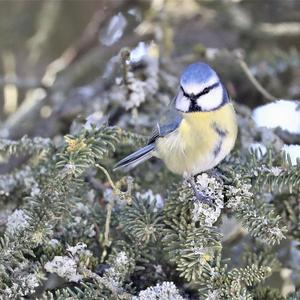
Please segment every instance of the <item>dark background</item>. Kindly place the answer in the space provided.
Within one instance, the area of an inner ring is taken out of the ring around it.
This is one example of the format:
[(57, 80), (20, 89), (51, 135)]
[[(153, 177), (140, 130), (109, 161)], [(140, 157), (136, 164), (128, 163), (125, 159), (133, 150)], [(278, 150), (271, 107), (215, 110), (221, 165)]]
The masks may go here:
[[(77, 0), (63, 1), (1, 0), (0, 6), (0, 133), (2, 137), (18, 138), (24, 134), (50, 136), (67, 132), (74, 117), (81, 114), (86, 115), (85, 109), (90, 100), (85, 99), (84, 105), (74, 109), (84, 96), (76, 94), (76, 88), (90, 85), (101, 97), (101, 79), (107, 62), (112, 56), (117, 55), (122, 47), (135, 47), (139, 41), (156, 41), (160, 51), (160, 60), (178, 76), (185, 62), (207, 58), (208, 54), (216, 50), (221, 53), (220, 57), (213, 59), (213, 63), (226, 85), (234, 100), (252, 107), (267, 101), (249, 81), (232, 55), (236, 51), (243, 53), (244, 59), (253, 75), (275, 98), (296, 99), (300, 97), (299, 81), (300, 13), (300, 1), (296, 0), (281, 1), (277, 0), (212, 1), (180, 0), (131, 1), (121, 0)], [(121, 12), (127, 23), (123, 35), (116, 42), (109, 46), (103, 45), (100, 40), (106, 32), (111, 18)]]

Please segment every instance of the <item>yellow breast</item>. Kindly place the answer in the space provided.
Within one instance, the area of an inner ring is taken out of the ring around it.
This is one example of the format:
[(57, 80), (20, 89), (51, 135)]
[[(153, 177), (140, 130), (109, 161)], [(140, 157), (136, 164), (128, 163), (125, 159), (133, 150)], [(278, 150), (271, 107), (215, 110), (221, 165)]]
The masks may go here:
[(232, 104), (229, 103), (214, 111), (208, 112), (200, 112), (184, 113), (182, 122), (178, 128), (173, 132), (157, 140), (156, 144), (157, 156), (163, 160), (169, 169), (175, 173), (187, 175), (194, 175), (212, 168), (216, 166), (232, 149), (236, 140), (237, 130), (236, 119), (234, 110)]

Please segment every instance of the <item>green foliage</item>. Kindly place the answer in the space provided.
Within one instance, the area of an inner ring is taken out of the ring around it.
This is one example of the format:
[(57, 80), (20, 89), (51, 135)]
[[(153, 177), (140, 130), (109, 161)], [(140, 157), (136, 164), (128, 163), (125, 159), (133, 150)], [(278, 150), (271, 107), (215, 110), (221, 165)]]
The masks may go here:
[(282, 216), (285, 221), (288, 228), (288, 230), (287, 235), (293, 239), (300, 241), (300, 236), (299, 232), (300, 228), (300, 199), (298, 195), (294, 193), (290, 194), (288, 194), (284, 193), (284, 194), (277, 195), (274, 200), (278, 213)]
[[(35, 248), (44, 244), (53, 234), (53, 230), (57, 223), (64, 218), (68, 218), (70, 212), (70, 208), (75, 205), (77, 199), (82, 192), (78, 185), (77, 177), (94, 164), (97, 156), (97, 160), (101, 159), (109, 150), (114, 148), (114, 143), (118, 141), (117, 135), (118, 129), (104, 127), (97, 129), (95, 127), (90, 131), (83, 129), (74, 139), (66, 138), (66, 144), (62, 149), (58, 149), (57, 155), (51, 158), (45, 167), (47, 168), (47, 176), (39, 187), (40, 192), (26, 198), (22, 211), (23, 224), (19, 227), (14, 226), (11, 231), (7, 231), (1, 241), (0, 256), (0, 265), (3, 266), (0, 271), (0, 276), (4, 279), (2, 287), (9, 286), (13, 283), (13, 279), (12, 275), (14, 271), (21, 263), (25, 264), (29, 262), (29, 256), (35, 257)], [(41, 150), (43, 145), (36, 146), (36, 138), (33, 142), (29, 143), (33, 147), (23, 146), (22, 141), (18, 143), (12, 142), (12, 147), (9, 146), (10, 142), (2, 143), (14, 154), (23, 149), (36, 149)]]
[(103, 127), (99, 128), (93, 127), (89, 130), (83, 129), (77, 136), (67, 135), (65, 138), (65, 146), (61, 153), (59, 153), (58, 157), (58, 161), (56, 165), (61, 170), (66, 174), (76, 177), (80, 176), (89, 166), (93, 166), (98, 161), (102, 159), (104, 155), (111, 151), (115, 151), (115, 144), (119, 142), (118, 136), (119, 130), (113, 127)]
[(299, 300), (300, 298), (300, 291), (295, 291), (297, 292), (291, 293), (289, 294), (287, 298), (287, 300)]
[(148, 243), (154, 243), (161, 239), (163, 225), (162, 222), (162, 215), (156, 207), (156, 202), (149, 203), (149, 199), (139, 199), (137, 198), (132, 204), (124, 209), (120, 217), (120, 223), (123, 228), (124, 233), (129, 236), (132, 241), (136, 241), (137, 244), (143, 247), (147, 246)]
[(15, 141), (3, 139), (0, 140), (0, 155), (11, 156), (20, 154), (24, 155), (25, 154), (32, 155), (36, 153), (49, 150), (50, 147), (51, 149), (52, 144), (51, 140), (47, 138), (36, 137), (32, 139), (26, 136), (25, 136), (20, 139), (21, 140)]
[[(0, 258), (1, 289), (3, 294), (12, 298), (37, 294), (36, 287), (42, 284), (49, 274), (56, 271), (58, 260), (61, 265), (57, 272), (69, 285), (51, 290), (45, 290), (40, 296), (46, 299), (64, 299), (68, 297), (79, 299), (130, 299), (142, 289), (137, 299), (143, 299), (144, 295), (153, 295), (166, 288), (180, 299), (180, 294), (170, 285), (146, 289), (159, 281), (186, 282), (187, 286), (183, 290), (202, 299), (283, 299), (279, 291), (264, 285), (264, 280), (281, 267), (273, 247), (287, 236), (299, 237), (297, 212), (291, 207), (297, 207), (297, 197), (293, 196), (298, 188), (296, 180), (291, 182), (288, 189), (274, 189), (275, 196), (273, 201), (265, 202), (265, 192), (292, 174), (298, 177), (297, 168), (289, 162), (289, 158), (273, 149), (263, 156), (253, 153), (244, 155), (240, 153), (220, 165), (221, 177), (203, 174), (196, 178), (196, 185), (216, 201), (212, 208), (197, 201), (188, 183), (174, 183), (169, 189), (165, 200), (151, 191), (145, 192), (128, 177), (114, 183), (102, 165), (98, 166), (99, 176), (105, 174), (108, 182), (98, 188), (96, 184), (98, 176), (92, 182), (83, 180), (93, 167), (102, 162), (119, 145), (143, 142), (144, 137), (123, 131), (117, 127), (95, 126), (88, 130), (84, 128), (75, 135), (66, 136), (64, 145), (50, 151), (29, 168), (35, 187), (25, 188), (23, 179), (9, 190), (17, 195), (16, 186), (28, 195), (23, 199), (21, 208), (13, 213), (20, 223), (8, 222), (6, 231), (1, 239)], [(236, 218), (247, 231), (253, 240), (240, 259), (243, 264), (229, 267), (224, 258), (224, 236), (222, 232), (222, 214)], [(30, 162), (46, 149), (34, 144), (27, 153)], [(11, 142), (14, 156), (22, 151), (22, 143)], [(287, 196), (294, 201), (282, 201), (288, 191), (294, 191)], [(280, 168), (279, 177), (274, 175), (274, 168)], [(21, 285), (22, 281), (31, 284), (31, 288)], [(30, 270), (30, 275), (23, 276), (25, 270)], [(5, 147), (10, 148), (8, 140)]]
[(280, 216), (276, 215), (274, 211), (274, 207), (272, 205), (262, 202), (262, 198), (254, 199), (254, 194), (249, 191), (251, 185), (244, 183), (239, 176), (235, 174), (236, 178), (231, 186), (227, 186), (227, 192), (226, 194), (228, 198), (227, 207), (231, 208), (237, 218), (249, 232), (254, 237), (259, 238), (271, 244), (279, 243), (284, 237), (284, 233), (286, 232), (286, 227), (282, 225)]
[(254, 300), (264, 300), (262, 299), (269, 300), (283, 300), (285, 299), (282, 295), (280, 291), (277, 289), (266, 287), (262, 287), (264, 288), (257, 288), (254, 294)]
[(265, 278), (271, 274), (271, 269), (268, 267), (259, 267), (256, 265), (250, 265), (243, 268), (235, 268), (228, 272), (226, 264), (224, 267), (217, 266), (216, 268), (207, 268), (204, 277), (203, 275), (204, 283), (206, 286), (204, 294), (208, 297), (214, 295), (218, 299), (253, 299), (252, 288), (254, 286), (258, 283), (263, 282)]
[(274, 192), (281, 193), (286, 192), (290, 193), (299, 191), (300, 177), (299, 170), (300, 166), (299, 164), (293, 165), (289, 156), (284, 152), (274, 150), (276, 149), (269, 148), (264, 155), (259, 151), (250, 151), (245, 158), (246, 160), (240, 165), (236, 165), (235, 170), (239, 169), (242, 175), (252, 179), (252, 185), (255, 191), (268, 192)]
[(176, 269), (179, 271), (179, 275), (185, 278), (186, 280), (196, 282), (200, 280), (204, 266), (213, 260), (221, 250), (220, 235), (214, 227), (208, 226), (192, 220), (193, 200), (193, 196), (190, 190), (186, 187), (179, 187), (178, 192), (171, 192), (164, 209), (164, 220), (165, 224), (163, 241), (164, 245), (164, 249), (170, 258), (170, 261), (177, 265)]

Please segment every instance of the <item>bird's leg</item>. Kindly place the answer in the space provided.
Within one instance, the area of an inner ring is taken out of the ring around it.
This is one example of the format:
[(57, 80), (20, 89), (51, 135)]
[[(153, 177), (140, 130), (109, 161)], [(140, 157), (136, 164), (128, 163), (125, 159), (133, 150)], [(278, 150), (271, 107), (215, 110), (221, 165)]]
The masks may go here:
[(205, 172), (210, 176), (213, 177), (222, 184), (224, 181), (224, 180), (226, 177), (219, 172), (218, 169), (214, 168), (215, 169), (212, 169)]
[(210, 206), (212, 205), (212, 201), (210, 197), (208, 197), (205, 195), (200, 191), (197, 188), (193, 177), (190, 176), (186, 178), (187, 182), (190, 183), (191, 186), (197, 199), (203, 203), (208, 205)]

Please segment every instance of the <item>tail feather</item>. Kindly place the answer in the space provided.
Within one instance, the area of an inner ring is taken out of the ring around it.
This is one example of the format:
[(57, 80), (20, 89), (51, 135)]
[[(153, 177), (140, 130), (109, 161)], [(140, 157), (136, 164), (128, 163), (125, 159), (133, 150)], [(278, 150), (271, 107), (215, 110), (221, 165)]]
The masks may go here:
[(120, 161), (114, 166), (114, 170), (122, 169), (127, 170), (129, 170), (135, 167), (139, 164), (149, 159), (153, 156), (154, 145), (153, 143), (148, 145), (144, 147), (131, 154), (124, 158)]

